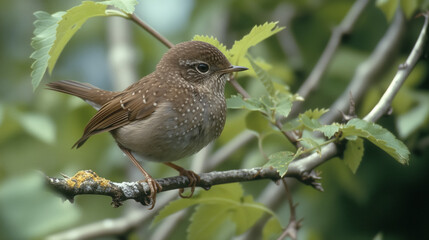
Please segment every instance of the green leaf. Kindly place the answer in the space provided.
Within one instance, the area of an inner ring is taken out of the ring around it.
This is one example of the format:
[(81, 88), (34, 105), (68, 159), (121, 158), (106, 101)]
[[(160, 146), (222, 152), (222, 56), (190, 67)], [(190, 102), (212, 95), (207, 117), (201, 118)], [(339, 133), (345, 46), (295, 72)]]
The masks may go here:
[(188, 235), (187, 239), (192, 240), (200, 240), (202, 235), (206, 239), (214, 239), (218, 232), (222, 231), (221, 227), (224, 221), (227, 221), (231, 219), (232, 212), (228, 204), (224, 203), (225, 204), (208, 205), (199, 205), (195, 211), (192, 215), (190, 219), (191, 223), (187, 229)]
[(62, 17), (58, 24), (56, 31), (56, 38), (54, 43), (49, 52), (50, 57), (48, 61), (48, 67), (49, 73), (51, 73), (60, 54), (68, 42), (76, 32), (89, 18), (99, 16), (106, 16), (105, 12), (107, 5), (94, 2), (90, 1), (85, 1), (80, 5), (72, 8), (67, 11)]
[(294, 158), (294, 153), (289, 151), (283, 151), (272, 154), (268, 157), (269, 161), (265, 164), (264, 163), (263, 168), (266, 168), (271, 167), (275, 168), (281, 177), (284, 177), (288, 169), (288, 166), (290, 163)]
[(233, 46), (230, 51), (230, 54), (232, 55), (231, 64), (249, 67), (251, 66), (240, 63), (248, 61), (245, 57), (249, 48), (259, 43), (269, 37), (284, 29), (284, 27), (277, 27), (278, 22), (267, 22), (267, 23), (253, 27), (249, 34), (245, 35), (241, 40), (235, 42)]
[(186, 199), (182, 198), (171, 202), (162, 209), (159, 213), (154, 219), (151, 226), (152, 227), (157, 224), (165, 218), (183, 209), (187, 208), (191, 206), (199, 203), (198, 199), (196, 198), (192, 198)]
[(354, 141), (348, 141), (344, 152), (344, 160), (345, 164), (349, 167), (354, 174), (355, 174), (361, 162), (364, 152), (363, 138), (358, 138)]
[(46, 143), (51, 144), (55, 142), (55, 138), (56, 130), (53, 122), (46, 116), (34, 113), (23, 113), (17, 115), (18, 120), (21, 125), (28, 133), (42, 141)]
[(410, 19), (415, 11), (417, 10), (419, 4), (419, 0), (400, 0), (400, 5), (403, 11), (404, 12), (407, 19)]
[(231, 218), (236, 225), (236, 235), (240, 235), (247, 231), (251, 227), (255, 224), (258, 219), (266, 212), (266, 208), (263, 204), (255, 202), (250, 194), (249, 195), (241, 197), (239, 207), (236, 208), (231, 216)]
[(233, 109), (246, 109), (252, 111), (259, 111), (263, 112), (264, 109), (260, 101), (259, 101), (255, 99), (243, 99), (243, 97), (239, 95), (232, 95), (230, 98), (226, 99), (227, 104), (228, 108)]
[(30, 58), (35, 59), (31, 66), (32, 70), (31, 75), (32, 79), (33, 91), (37, 88), (45, 73), (48, 66), (48, 62), (50, 58), (49, 52), (51, 48), (55, 41), (56, 31), (58, 24), (65, 12), (58, 12), (52, 15), (42, 11), (39, 11), (34, 13), (37, 20), (34, 23), (35, 29), (33, 33), (35, 35), (32, 39), (31, 45), (35, 51), (31, 54)]
[(390, 21), (393, 17), (397, 9), (399, 4), (399, 0), (376, 0), (376, 6), (379, 7), (384, 14), (386, 18), (386, 19)]
[(266, 90), (270, 96), (274, 96), (275, 95), (275, 91), (274, 86), (270, 77), (267, 72), (263, 69), (250, 58), (248, 58), (249, 61), (259, 80), (264, 86)]
[(240, 184), (234, 183), (232, 184), (226, 184), (213, 187), (210, 191), (201, 192), (197, 197), (190, 199), (180, 199), (172, 202), (160, 211), (159, 215), (154, 219), (154, 225), (167, 216), (192, 205), (199, 204), (191, 218), (191, 224), (188, 229), (188, 239), (200, 239), (203, 234), (206, 240), (221, 236), (219, 232), (223, 229), (225, 221), (231, 221), (235, 227), (228, 228), (228, 232), (234, 230), (236, 235), (246, 232), (265, 212), (275, 217), (274, 213), (263, 205), (254, 201), (251, 196), (243, 196), (243, 190)]
[(106, 1), (103, 1), (98, 3), (109, 5), (111, 5), (125, 12), (125, 13), (132, 14), (134, 11), (137, 4), (137, 0), (110, 0)]
[(206, 42), (214, 46), (220, 50), (227, 58), (230, 62), (231, 60), (231, 56), (225, 45), (224, 45), (218, 41), (216, 37), (211, 36), (195, 35), (193, 39), (191, 40), (195, 41), (199, 41)]
[(274, 130), (270, 127), (270, 126), (269, 122), (266, 117), (264, 117), (260, 112), (256, 112), (255, 111), (248, 113), (245, 119), (247, 128), (256, 132), (260, 134), (266, 133)]
[(299, 119), (300, 118), (295, 118), (287, 122), (283, 125), (282, 130), (286, 131), (290, 131), (299, 129), (302, 125)]
[(317, 129), (322, 127), (322, 125), (318, 122), (319, 121), (315, 119), (311, 119), (306, 115), (300, 114), (299, 118), (301, 123), (307, 128), (311, 130)]
[(266, 223), (262, 231), (263, 240), (267, 240), (278, 239), (279, 235), (281, 234), (283, 230), (281, 225), (277, 218), (271, 217)]
[(314, 129), (315, 131), (319, 131), (323, 133), (328, 139), (335, 135), (340, 129), (340, 125), (337, 123), (335, 123), (331, 125), (324, 125), (320, 127)]
[(301, 114), (307, 116), (309, 118), (315, 119), (319, 119), (321, 116), (329, 111), (329, 109), (323, 109), (325, 108), (320, 109), (316, 108), (317, 109), (310, 109), (306, 111), (303, 113)]
[(72, 8), (65, 12), (58, 12), (51, 15), (45, 12), (36, 12), (35, 15), (37, 19), (34, 24), (35, 25), (34, 36), (31, 44), (35, 51), (29, 56), (36, 61), (31, 65), (33, 70), (31, 74), (32, 78), (33, 89), (37, 88), (46, 70), (51, 74), (62, 51), (72, 37), (89, 18), (100, 16), (110, 16), (116, 14), (108, 14), (106, 11), (108, 5), (112, 5), (126, 12), (130, 13), (134, 11), (134, 7), (137, 2), (134, 0), (114, 0), (102, 2), (85, 1), (80, 5)]
[(408, 164), (410, 152), (404, 143), (396, 138), (393, 134), (379, 125), (374, 123), (359, 119), (356, 118), (349, 121), (342, 129), (343, 137), (352, 136), (356, 136), (361, 137), (367, 139), (390, 155), (396, 160), (402, 164)]
[(288, 116), (291, 110), (292, 106), (292, 98), (290, 95), (290, 94), (281, 93), (277, 93), (275, 96), (275, 111), (276, 113), (282, 115), (280, 116), (286, 117)]

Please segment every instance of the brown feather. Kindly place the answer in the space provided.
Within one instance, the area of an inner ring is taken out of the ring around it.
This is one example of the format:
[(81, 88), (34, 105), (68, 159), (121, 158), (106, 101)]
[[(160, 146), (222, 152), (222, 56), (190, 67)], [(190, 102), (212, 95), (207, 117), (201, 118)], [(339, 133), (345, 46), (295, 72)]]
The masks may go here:
[[(72, 146), (78, 148), (84, 144), (87, 139), (93, 135), (103, 132), (111, 131), (123, 126), (127, 125), (133, 121), (145, 118), (151, 115), (155, 111), (156, 107), (159, 103), (157, 101), (161, 100), (159, 92), (163, 88), (159, 89), (160, 84), (156, 84), (149, 82), (145, 82), (145, 79), (134, 84), (104, 104), (99, 110), (91, 119), (85, 128), (82, 137)], [(140, 86), (146, 84), (150, 87), (146, 88), (149, 89), (150, 95), (145, 94), (138, 90)], [(147, 78), (146, 79), (153, 80), (154, 83), (157, 79), (155, 78)]]
[[(118, 92), (114, 92), (100, 89), (90, 84), (86, 83), (82, 83), (68, 80), (59, 81), (46, 84), (47, 89), (56, 91), (79, 97), (80, 98), (86, 101), (89, 101), (91, 105), (96, 108), (99, 108), (115, 96), (119, 94)], [(92, 104), (91, 103), (95, 103), (95, 106)]]

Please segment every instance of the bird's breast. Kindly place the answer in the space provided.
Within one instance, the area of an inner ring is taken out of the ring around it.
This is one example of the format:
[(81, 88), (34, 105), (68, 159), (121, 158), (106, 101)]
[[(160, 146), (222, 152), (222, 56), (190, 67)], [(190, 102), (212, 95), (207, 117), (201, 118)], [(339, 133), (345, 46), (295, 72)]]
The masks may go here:
[(223, 96), (208, 98), (204, 96), (193, 96), (182, 99), (173, 103), (167, 101), (159, 104), (155, 112), (145, 119), (137, 120), (112, 132), (113, 135), (119, 144), (129, 149), (134, 153), (148, 160), (164, 162), (169, 161), (174, 161), (188, 156), (197, 152), (219, 136), (223, 129), (225, 122), (226, 105)]

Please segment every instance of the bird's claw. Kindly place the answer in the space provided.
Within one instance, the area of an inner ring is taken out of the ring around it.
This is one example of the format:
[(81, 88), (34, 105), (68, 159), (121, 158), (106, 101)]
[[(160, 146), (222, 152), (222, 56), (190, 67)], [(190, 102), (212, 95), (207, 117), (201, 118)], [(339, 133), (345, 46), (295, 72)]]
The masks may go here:
[(183, 195), (184, 189), (185, 188), (180, 188), (179, 191), (179, 196), (183, 198), (191, 198), (193, 195), (196, 185), (200, 180), (200, 176), (194, 172), (190, 170), (186, 170), (184, 169), (180, 171), (179, 170), (180, 176), (186, 176), (189, 180), (190, 182), (188, 186), (191, 187), (191, 193), (188, 195)]

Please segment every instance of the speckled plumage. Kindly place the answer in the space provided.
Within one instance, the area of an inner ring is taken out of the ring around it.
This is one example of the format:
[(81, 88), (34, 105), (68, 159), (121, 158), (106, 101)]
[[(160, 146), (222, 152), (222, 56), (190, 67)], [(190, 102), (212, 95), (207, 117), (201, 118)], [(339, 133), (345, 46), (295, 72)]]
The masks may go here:
[[(245, 68), (232, 66), (224, 55), (215, 47), (207, 43), (196, 41), (192, 41), (179, 44), (169, 50), (162, 58), (154, 72), (144, 77), (121, 92), (113, 92), (100, 89), (88, 84), (69, 81), (52, 82), (47, 85), (49, 89), (80, 97), (99, 110), (88, 123), (81, 138), (73, 145), (79, 147), (91, 136), (98, 133), (109, 131), (123, 151), (131, 158), (136, 154), (148, 160), (163, 162), (174, 161), (190, 155), (198, 151), (220, 135), (224, 127), (226, 115), (226, 105), (224, 95), (224, 86), (232, 72), (247, 70)], [(142, 168), (146, 178), (150, 176)]]

